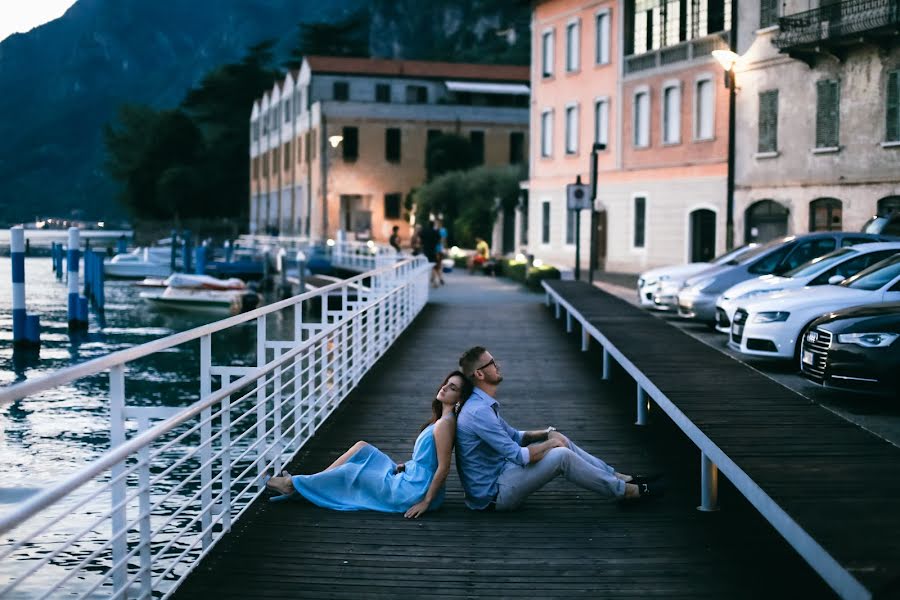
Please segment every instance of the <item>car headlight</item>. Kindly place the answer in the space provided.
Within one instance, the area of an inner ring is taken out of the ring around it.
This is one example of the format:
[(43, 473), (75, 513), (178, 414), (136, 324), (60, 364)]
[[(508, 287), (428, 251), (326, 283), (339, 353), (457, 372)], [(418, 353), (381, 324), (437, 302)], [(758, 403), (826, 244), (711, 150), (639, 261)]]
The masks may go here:
[(790, 312), (784, 311), (769, 311), (757, 313), (754, 317), (752, 322), (756, 323), (763, 323), (782, 322), (787, 320), (790, 316)]
[(883, 333), (873, 332), (871, 333), (850, 333), (840, 334), (836, 337), (839, 343), (855, 344), (863, 347), (872, 348), (880, 348), (889, 346), (893, 341), (897, 339), (900, 334), (892, 333)]
[(776, 288), (772, 289), (758, 289), (747, 292), (733, 299), (738, 300), (750, 298), (756, 296), (782, 291), (782, 288)]

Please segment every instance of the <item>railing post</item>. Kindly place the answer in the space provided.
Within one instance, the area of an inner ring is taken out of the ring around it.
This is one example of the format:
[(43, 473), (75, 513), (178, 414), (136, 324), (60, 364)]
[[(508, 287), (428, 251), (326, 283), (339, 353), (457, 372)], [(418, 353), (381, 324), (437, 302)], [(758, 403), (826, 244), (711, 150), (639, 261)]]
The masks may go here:
[(586, 324), (582, 323), (582, 343), (581, 350), (585, 353), (589, 348), (590, 336), (588, 332)]
[[(267, 389), (266, 376), (264, 375), (256, 381), (257, 391), (256, 414), (256, 438), (257, 472), (260, 477), (260, 483), (265, 472), (266, 464), (266, 395)], [(257, 320), (257, 367), (262, 368), (266, 363), (266, 315), (261, 315)]]
[[(226, 396), (222, 399), (221, 432), (220, 441), (222, 453), (221, 464), (221, 484), (222, 488), (221, 509), (222, 516), (221, 521), (224, 532), (229, 532), (231, 525), (231, 450), (230, 429), (231, 425), (230, 410), (230, 396)], [(222, 388), (227, 387), (231, 382), (228, 374), (222, 376)]]
[[(123, 461), (111, 467), (111, 503), (113, 508), (111, 514), (111, 539), (112, 563), (119, 566), (114, 568), (112, 575), (113, 589), (114, 594), (124, 594), (127, 577), (127, 563), (124, 557), (128, 554), (126, 525), (127, 521), (125, 500), (127, 493), (127, 480), (122, 475), (126, 469)], [(124, 380), (124, 365), (116, 365), (109, 370), (111, 449), (125, 442), (125, 403)]]
[(602, 356), (602, 380), (606, 381), (610, 379), (610, 355), (606, 347), (604, 345)]
[(644, 426), (647, 422), (647, 398), (645, 390), (638, 383), (637, 390), (637, 419), (635, 425)]
[[(150, 516), (151, 510), (150, 483), (150, 445), (144, 445), (138, 453), (139, 499), (140, 523), (140, 549), (139, 553), (140, 563), (140, 597), (148, 599), (152, 597), (152, 565), (151, 542), (152, 533)], [(146, 431), (150, 425), (149, 417), (141, 415), (138, 419), (139, 431)]]
[[(202, 537), (202, 547), (206, 550), (212, 543), (212, 535), (209, 529), (212, 521), (212, 489), (210, 483), (212, 479), (212, 467), (210, 463), (212, 456), (211, 441), (212, 427), (210, 422), (212, 413), (211, 408), (205, 408), (201, 412), (199, 461), (201, 461), (200, 480), (202, 489), (201, 496), (201, 516), (200, 525), (202, 530), (206, 532)], [(200, 340), (200, 400), (207, 398), (212, 392), (211, 369), (211, 335), (203, 335)]]
[(701, 505), (696, 508), (704, 512), (711, 512), (718, 511), (718, 471), (717, 467), (708, 457), (705, 453), (701, 451)]
[(555, 299), (555, 317), (556, 319), (560, 319), (561, 315), (561, 305), (559, 299)]
[(566, 314), (566, 333), (572, 333), (573, 329), (573, 324), (572, 311), (567, 309)]

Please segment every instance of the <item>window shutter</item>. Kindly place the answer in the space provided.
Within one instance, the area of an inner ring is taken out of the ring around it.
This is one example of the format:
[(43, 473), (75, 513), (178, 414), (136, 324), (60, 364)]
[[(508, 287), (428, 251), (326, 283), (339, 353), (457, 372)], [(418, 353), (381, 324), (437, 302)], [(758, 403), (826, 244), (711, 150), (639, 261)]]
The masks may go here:
[(759, 131), (758, 152), (772, 152), (777, 151), (777, 132), (778, 110), (778, 91), (775, 90), (759, 93)]
[(900, 71), (893, 71), (888, 74), (888, 84), (886, 106), (886, 141), (900, 141)]
[(819, 80), (817, 84), (816, 125), (816, 147), (820, 148), (827, 147), (836, 147), (839, 143), (839, 107), (838, 80)]
[(760, 29), (775, 25), (778, 21), (778, 0), (761, 0), (760, 9)]

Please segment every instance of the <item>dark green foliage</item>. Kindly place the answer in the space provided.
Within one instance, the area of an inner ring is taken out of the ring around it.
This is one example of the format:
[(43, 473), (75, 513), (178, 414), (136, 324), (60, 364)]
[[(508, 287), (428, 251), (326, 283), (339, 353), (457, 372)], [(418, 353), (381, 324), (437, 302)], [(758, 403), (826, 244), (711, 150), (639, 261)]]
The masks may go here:
[(451, 245), (475, 247), (475, 236), (490, 240), (495, 218), (499, 207), (517, 203), (521, 173), (519, 167), (493, 167), (483, 166), (466, 171), (453, 171), (440, 176), (415, 191), (415, 202), (418, 222), (427, 222), (429, 215), (443, 215), (443, 222), (448, 231), (448, 240)]
[(468, 139), (454, 134), (441, 134), (428, 141), (426, 149), (426, 166), (427, 180), (431, 181), (436, 177), (448, 172), (468, 170), (475, 166), (475, 159), (472, 147)]
[(285, 66), (293, 69), (299, 68), (302, 63), (303, 57), (308, 55), (317, 56), (369, 57), (369, 46), (370, 15), (367, 9), (363, 8), (353, 13), (349, 16), (337, 22), (299, 23), (298, 42), (293, 49)]
[(560, 279), (561, 274), (555, 267), (544, 265), (540, 267), (534, 267), (528, 268), (527, 263), (513, 260), (502, 260), (500, 266), (499, 274), (525, 285), (530, 289), (536, 291), (542, 291), (541, 281), (548, 279)]

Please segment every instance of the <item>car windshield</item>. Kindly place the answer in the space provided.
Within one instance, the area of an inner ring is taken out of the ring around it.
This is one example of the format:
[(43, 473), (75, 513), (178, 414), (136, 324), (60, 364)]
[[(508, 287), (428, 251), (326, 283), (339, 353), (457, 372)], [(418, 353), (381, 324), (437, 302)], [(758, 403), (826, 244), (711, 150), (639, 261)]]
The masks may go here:
[(858, 251), (848, 248), (842, 248), (813, 259), (783, 274), (787, 278), (810, 276), (814, 275), (827, 268), (843, 261), (849, 255), (856, 255)]
[(889, 218), (882, 216), (873, 216), (864, 225), (861, 230), (863, 232), (877, 234), (881, 233)]
[(727, 264), (758, 245), (755, 243), (750, 243), (739, 247), (725, 253), (711, 260), (710, 262), (716, 265)]
[(783, 236), (757, 246), (732, 259), (724, 264), (735, 265), (745, 263), (793, 239), (794, 239), (794, 236)]
[(900, 253), (877, 263), (840, 283), (839, 285), (850, 288), (870, 291), (879, 289), (900, 275)]

